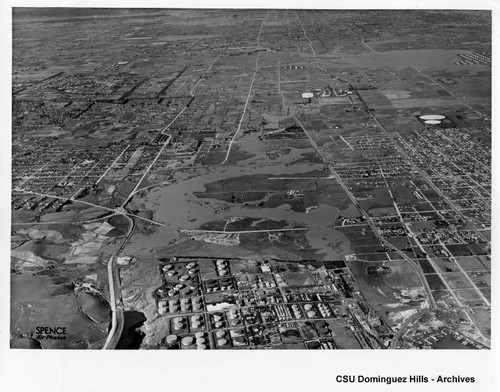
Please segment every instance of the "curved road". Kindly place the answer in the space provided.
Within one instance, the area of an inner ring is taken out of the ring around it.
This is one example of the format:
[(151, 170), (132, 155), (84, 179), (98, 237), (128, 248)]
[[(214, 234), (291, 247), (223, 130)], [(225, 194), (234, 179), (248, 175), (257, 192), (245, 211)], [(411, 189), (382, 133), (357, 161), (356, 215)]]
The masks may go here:
[(397, 343), (403, 334), (410, 325), (417, 321), (424, 316), (429, 313), (429, 310), (424, 310), (417, 313), (412, 316), (406, 321), (404, 322), (399, 330), (393, 338), (390, 344), (389, 348), (392, 349), (396, 349), (397, 347)]
[(129, 240), (133, 233), (135, 226), (134, 220), (127, 216), (129, 220), (129, 229), (126, 238), (120, 247), (110, 259), (107, 266), (108, 277), (110, 296), (111, 312), (112, 310), (111, 328), (105, 343), (102, 349), (114, 349), (119, 341), (123, 331), (124, 324), (123, 301), (122, 303), (119, 275), (116, 265), (116, 260), (119, 255)]
[(235, 133), (229, 143), (227, 152), (225, 158), (221, 163), (221, 165), (225, 164), (228, 160), (233, 143), (235, 143), (235, 140), (240, 131), (247, 109), (248, 105), (249, 104), (254, 83), (259, 69), (258, 64), (260, 56), (260, 47), (261, 49), (260, 39), (265, 20), (265, 17), (262, 21), (261, 26), (259, 32), (257, 36), (257, 54), (255, 64), (255, 68), (250, 85), (247, 97), (239, 123)]

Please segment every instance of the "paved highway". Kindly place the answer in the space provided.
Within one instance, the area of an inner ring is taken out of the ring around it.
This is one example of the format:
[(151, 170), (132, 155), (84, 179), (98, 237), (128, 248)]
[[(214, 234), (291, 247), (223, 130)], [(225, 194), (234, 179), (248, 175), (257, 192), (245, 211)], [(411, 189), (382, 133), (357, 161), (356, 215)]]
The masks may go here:
[(244, 107), (237, 129), (229, 144), (225, 159), (220, 163), (224, 165), (227, 161), (233, 144), (236, 138), (240, 131), (241, 127), (250, 99), (253, 88), (254, 83), (258, 69), (258, 63), (260, 55), (260, 38), (264, 24), (265, 18), (263, 18), (261, 26), (257, 38), (257, 55), (255, 63), (255, 69), (253, 74), (246, 101)]
[(273, 232), (296, 231), (306, 231), (310, 229), (308, 228), (285, 228), (281, 229), (268, 229), (256, 230), (234, 231), (224, 231), (206, 230), (188, 229), (184, 229), (180, 230), (181, 232), (188, 233), (201, 233), (212, 234), (210, 233), (217, 234), (241, 234), (252, 233)]
[(165, 223), (159, 222), (143, 217), (132, 214), (123, 209), (123, 207), (111, 208), (77, 199), (58, 196), (54, 195), (25, 190), (17, 188), (12, 191), (23, 194), (31, 194), (46, 197), (58, 199), (65, 201), (72, 201), (70, 202), (85, 204), (94, 207), (100, 208), (111, 212), (114, 214), (118, 214), (139, 219), (147, 222), (161, 226), (165, 226)]
[(108, 262), (107, 268), (109, 289), (110, 293), (110, 300), (112, 315), (111, 324), (111, 328), (109, 332), (105, 343), (102, 349), (114, 349), (116, 346), (123, 332), (124, 322), (123, 304), (121, 296), (121, 290), (119, 278), (119, 273), (116, 264), (116, 260), (131, 237), (135, 228), (135, 224), (132, 218), (127, 216), (129, 223), (129, 229), (126, 237), (122, 244)]

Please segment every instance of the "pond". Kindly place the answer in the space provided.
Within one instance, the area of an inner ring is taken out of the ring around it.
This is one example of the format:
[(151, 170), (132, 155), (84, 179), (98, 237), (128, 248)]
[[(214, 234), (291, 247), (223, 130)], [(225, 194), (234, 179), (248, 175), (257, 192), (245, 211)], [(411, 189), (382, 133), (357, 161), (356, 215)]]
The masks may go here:
[(142, 312), (134, 311), (127, 311), (123, 313), (125, 319), (123, 332), (121, 337), (117, 344), (116, 349), (138, 349), (140, 346), (144, 337), (144, 334), (138, 330), (143, 324), (146, 320), (145, 316)]

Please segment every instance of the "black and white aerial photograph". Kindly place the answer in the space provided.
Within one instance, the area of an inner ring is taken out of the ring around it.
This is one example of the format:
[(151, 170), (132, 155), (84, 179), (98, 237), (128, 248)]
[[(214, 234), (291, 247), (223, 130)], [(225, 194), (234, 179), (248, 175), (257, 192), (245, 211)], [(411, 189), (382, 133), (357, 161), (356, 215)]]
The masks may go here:
[[(5, 86), (11, 85), (4, 133), (10, 133), (9, 181), (3, 181), (10, 207), (2, 223), (11, 240), (4, 254), (8, 330), (1, 331), (10, 352), (19, 357), (37, 349), (84, 355), (83, 351), (121, 350), (133, 359), (132, 350), (162, 351), (152, 355), (164, 362), (246, 358), (250, 351), (288, 350), (291, 357), (322, 361), (364, 357), (363, 350), (403, 352), (427, 350), (426, 360), (444, 353), (465, 360), (492, 354), (492, 334), (492, 10), (469, 3), (467, 9), (363, 9), (285, 8), (203, 8), (143, 8), (83, 7), (70, 3), (54, 6), (13, 6), (6, 11), (11, 19), (11, 67)], [(344, 387), (343, 381), (381, 388), (396, 382), (404, 392), (417, 383), (429, 390), (472, 391), (481, 380), (484, 392), (499, 384), (473, 378), (475, 373), (419, 373), (409, 367), (403, 381), (364, 368), (328, 375), (328, 390)], [(177, 350), (209, 350), (217, 354), (182, 353)], [(328, 355), (309, 350), (331, 350)]]

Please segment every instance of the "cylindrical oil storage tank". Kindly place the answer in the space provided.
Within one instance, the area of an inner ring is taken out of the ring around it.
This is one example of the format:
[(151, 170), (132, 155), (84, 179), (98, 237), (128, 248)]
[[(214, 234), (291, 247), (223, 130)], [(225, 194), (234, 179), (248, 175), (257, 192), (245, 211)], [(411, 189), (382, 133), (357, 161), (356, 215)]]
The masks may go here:
[(166, 287), (161, 287), (157, 289), (156, 293), (158, 297), (162, 298), (166, 295), (167, 291)]
[(219, 321), (214, 324), (214, 325), (216, 329), (219, 329), (223, 327), (224, 325), (225, 324), (221, 321)]
[(186, 274), (179, 277), (179, 279), (180, 282), (185, 282), (189, 280), (190, 278), (190, 276)]
[(167, 313), (167, 307), (159, 307), (158, 309), (158, 313), (161, 315), (163, 315)]
[(197, 296), (193, 297), (191, 299), (193, 306), (194, 307), (201, 307), (202, 305), (201, 297)]
[(179, 330), (184, 328), (184, 324), (185, 320), (183, 317), (175, 317), (173, 320), (173, 325), (175, 330)]
[(203, 327), (203, 322), (199, 321), (192, 321), (191, 324), (192, 328), (195, 329), (199, 329)]
[(232, 286), (230, 281), (228, 282), (224, 282), (226, 281), (221, 280), (220, 285), (222, 290), (227, 290), (231, 288), (231, 286)]
[(236, 346), (241, 346), (246, 344), (246, 341), (244, 337), (242, 336), (237, 337), (233, 338), (233, 344)]
[(178, 336), (174, 334), (173, 334), (166, 336), (166, 341), (167, 345), (174, 345), (178, 343)]
[(222, 338), (226, 336), (226, 332), (222, 330), (220, 330), (216, 332), (216, 337), (218, 338)]
[(189, 295), (192, 293), (192, 289), (190, 287), (186, 287), (184, 288), (180, 291), (182, 295), (188, 296)]
[(196, 269), (190, 269), (187, 271), (189, 276), (193, 276), (196, 275), (197, 271)]
[(171, 299), (167, 302), (169, 302), (169, 306), (177, 306), (179, 304), (179, 300), (177, 299)]
[(198, 321), (198, 322), (203, 320), (203, 316), (198, 314), (199, 315), (195, 315), (191, 316), (191, 320), (194, 321)]
[(311, 304), (305, 304), (304, 307), (305, 310), (308, 311), (312, 310), (313, 309), (313, 305)]
[(233, 326), (237, 326), (241, 324), (241, 320), (239, 318), (235, 318), (237, 319), (229, 320), (230, 325)]
[(195, 336), (197, 339), (202, 338), (204, 338), (205, 337), (205, 333), (203, 332), (197, 332), (196, 331)]
[(224, 318), (219, 314), (213, 314), (213, 320), (216, 322), (220, 321)]
[(310, 318), (314, 318), (316, 316), (316, 312), (311, 310), (312, 311), (307, 312), (307, 316)]
[(230, 320), (234, 320), (239, 318), (239, 316), (237, 312), (231, 313), (231, 311), (228, 315), (228, 317)]
[(197, 267), (197, 263), (195, 262), (191, 262), (187, 264), (186, 267), (188, 269), (192, 269), (196, 267)]
[(224, 263), (226, 262), (222, 259), (218, 259), (216, 262), (216, 264), (217, 266), (222, 265), (226, 264)]
[(193, 337), (189, 336), (182, 338), (181, 343), (182, 347), (185, 348), (189, 348), (194, 345), (194, 341)]
[(199, 345), (204, 344), (206, 343), (206, 339), (202, 337), (201, 338), (197, 338), (196, 340), (196, 344)]
[(163, 272), (166, 272), (172, 270), (173, 266), (174, 265), (169, 264), (165, 264), (162, 268)]
[(207, 348), (205, 344), (201, 344), (196, 346), (197, 350), (205, 350)]
[(244, 333), (243, 329), (239, 328), (231, 330), (231, 335), (235, 337), (242, 336), (244, 335)]
[(177, 275), (177, 272), (174, 270), (170, 270), (172, 271), (168, 271), (167, 274), (168, 277), (173, 277)]
[(227, 346), (228, 342), (227, 340), (222, 338), (223, 339), (218, 339), (217, 342), (218, 347), (223, 347)]
[(169, 307), (169, 312), (172, 313), (178, 313), (180, 309), (179, 308), (177, 305), (175, 306)]

